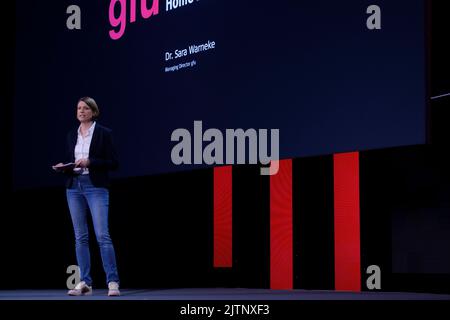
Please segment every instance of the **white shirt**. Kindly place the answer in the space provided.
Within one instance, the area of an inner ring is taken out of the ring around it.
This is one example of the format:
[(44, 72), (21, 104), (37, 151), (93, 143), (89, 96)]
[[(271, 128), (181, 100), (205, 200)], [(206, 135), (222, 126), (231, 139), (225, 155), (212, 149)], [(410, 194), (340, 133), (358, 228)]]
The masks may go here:
[[(81, 124), (78, 130), (78, 134), (77, 143), (76, 143), (74, 152), (75, 156), (75, 162), (81, 159), (89, 159), (89, 151), (92, 139), (93, 133), (95, 128), (96, 122), (94, 122), (88, 130), (87, 134), (84, 138), (81, 133)], [(81, 172), (80, 170), (79, 173), (84, 174), (89, 174), (89, 172), (88, 168), (81, 168)]]

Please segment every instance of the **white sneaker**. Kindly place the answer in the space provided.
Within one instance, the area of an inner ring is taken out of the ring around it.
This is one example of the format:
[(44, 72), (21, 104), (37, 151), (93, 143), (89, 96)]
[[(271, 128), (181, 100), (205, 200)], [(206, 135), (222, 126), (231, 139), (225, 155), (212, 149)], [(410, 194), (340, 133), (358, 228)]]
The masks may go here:
[(108, 296), (120, 296), (119, 284), (116, 282), (113, 281), (108, 283)]
[(69, 290), (67, 294), (71, 296), (77, 296), (88, 295), (92, 295), (92, 286), (88, 286), (84, 281), (82, 281), (76, 285), (74, 289)]

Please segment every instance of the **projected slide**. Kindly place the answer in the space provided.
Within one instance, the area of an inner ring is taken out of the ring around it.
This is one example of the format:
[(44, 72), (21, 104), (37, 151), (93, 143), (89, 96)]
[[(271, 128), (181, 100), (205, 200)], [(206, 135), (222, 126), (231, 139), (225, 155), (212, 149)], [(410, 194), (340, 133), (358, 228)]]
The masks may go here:
[[(78, 126), (75, 111), (78, 98), (88, 95), (96, 99), (100, 109), (99, 124), (112, 128), (121, 166), (115, 177), (150, 175), (224, 164), (267, 162), (273, 152), (281, 159), (425, 143), (426, 87), (426, 37), (425, 5), (423, 0), (377, 1), (376, 7), (372, 1), (290, 0), (231, 1), (227, 0), (164, 0), (44, 1), (18, 0), (17, 16), (14, 143), (15, 187), (35, 187), (60, 184), (60, 179), (51, 171), (51, 165), (59, 162), (64, 154), (67, 131)], [(32, 163), (33, 170), (22, 169)]]

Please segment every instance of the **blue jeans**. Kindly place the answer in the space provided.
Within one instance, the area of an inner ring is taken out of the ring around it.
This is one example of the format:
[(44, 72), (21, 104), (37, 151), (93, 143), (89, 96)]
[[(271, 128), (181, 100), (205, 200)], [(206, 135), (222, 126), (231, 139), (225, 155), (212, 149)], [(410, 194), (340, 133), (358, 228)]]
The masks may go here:
[(77, 262), (80, 269), (80, 277), (81, 281), (85, 281), (87, 285), (92, 285), (92, 279), (90, 273), (90, 258), (87, 214), (90, 211), (97, 241), (100, 249), (104, 270), (106, 274), (107, 283), (112, 281), (119, 282), (114, 248), (109, 234), (108, 225), (109, 191), (105, 188), (99, 188), (92, 185), (89, 175), (81, 175), (74, 177), (72, 186), (66, 190), (67, 199), (75, 234), (75, 242)]

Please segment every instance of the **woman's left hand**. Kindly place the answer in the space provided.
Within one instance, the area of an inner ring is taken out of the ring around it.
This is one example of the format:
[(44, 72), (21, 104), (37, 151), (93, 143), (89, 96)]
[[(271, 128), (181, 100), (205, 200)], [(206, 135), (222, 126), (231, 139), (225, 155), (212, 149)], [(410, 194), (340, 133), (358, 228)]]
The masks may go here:
[(90, 163), (89, 159), (80, 159), (76, 161), (75, 164), (76, 167), (85, 168), (89, 167)]

